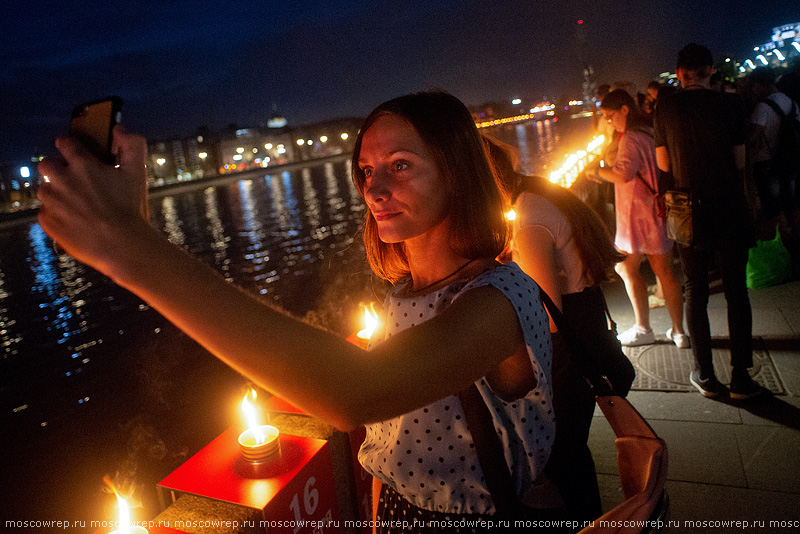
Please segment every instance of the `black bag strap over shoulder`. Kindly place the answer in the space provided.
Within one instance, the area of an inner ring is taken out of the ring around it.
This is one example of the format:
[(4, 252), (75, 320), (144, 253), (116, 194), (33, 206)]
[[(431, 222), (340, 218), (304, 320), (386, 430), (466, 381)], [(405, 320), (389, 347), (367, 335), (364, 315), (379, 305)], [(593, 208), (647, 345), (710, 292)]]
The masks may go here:
[[(618, 394), (613, 385), (597, 363), (588, 356), (588, 352), (580, 336), (575, 332), (562, 313), (549, 296), (540, 288), (540, 297), (567, 346), (570, 357), (574, 360), (595, 396), (609, 396)], [(603, 298), (605, 312), (610, 322), (610, 329), (616, 332), (616, 324), (611, 317), (605, 298)]]
[(523, 505), (514, 491), (514, 487), (509, 470), (505, 461), (504, 449), (494, 427), (491, 415), (475, 384), (473, 384), (458, 394), (464, 413), (467, 426), (471, 434), (475, 448), (487, 487), (492, 497), (497, 513), (504, 517), (519, 517)]

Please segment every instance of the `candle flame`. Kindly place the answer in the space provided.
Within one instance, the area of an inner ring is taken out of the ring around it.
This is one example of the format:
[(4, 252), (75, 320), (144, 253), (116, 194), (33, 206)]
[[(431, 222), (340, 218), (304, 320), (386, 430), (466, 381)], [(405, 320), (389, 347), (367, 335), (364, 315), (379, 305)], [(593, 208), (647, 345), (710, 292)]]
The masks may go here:
[(513, 209), (511, 209), (505, 213), (505, 216), (508, 221), (512, 221), (516, 219), (516, 211)]
[(364, 326), (366, 327), (357, 333), (357, 337), (361, 339), (369, 340), (378, 326), (379, 324), (378, 315), (374, 308), (374, 302), (370, 302), (369, 306), (362, 304), (359, 305), (364, 309)]
[(256, 441), (256, 445), (261, 445), (265, 443), (266, 438), (257, 421), (255, 407), (247, 401), (250, 395), (255, 402), (258, 393), (252, 388), (249, 392), (244, 395), (242, 403), (242, 407), (248, 426), (248, 427)]
[(128, 503), (119, 493), (114, 485), (108, 476), (104, 476), (103, 479), (104, 483), (113, 491), (117, 499), (119, 512), (118, 513), (118, 520), (119, 528), (115, 531), (120, 534), (125, 534), (130, 532), (130, 512)]

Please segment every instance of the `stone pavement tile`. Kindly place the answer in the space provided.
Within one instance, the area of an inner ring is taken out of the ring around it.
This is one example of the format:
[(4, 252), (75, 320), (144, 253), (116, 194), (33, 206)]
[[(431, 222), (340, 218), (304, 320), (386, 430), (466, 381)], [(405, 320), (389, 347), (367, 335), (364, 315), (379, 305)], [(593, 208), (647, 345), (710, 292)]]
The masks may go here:
[[(771, 337), (795, 336), (795, 332), (790, 324), (786, 319), (783, 313), (777, 308), (758, 308), (752, 307), (753, 323), (752, 336)], [(712, 325), (712, 333), (714, 332)]]
[(785, 395), (767, 395), (760, 397), (740, 402), (730, 400), (730, 404), (736, 403), (739, 407), (739, 414), (744, 425), (759, 426), (781, 426), (789, 428), (800, 428), (800, 397)]
[(749, 488), (788, 492), (800, 494), (800, 455), (797, 451), (800, 447), (800, 430), (793, 428), (742, 425), (734, 428), (741, 453), (742, 463)]
[[(667, 442), (669, 454), (669, 464), (668, 479), (733, 486), (748, 487), (739, 451), (735, 429), (741, 425), (655, 420), (649, 422), (659, 436)], [(604, 474), (618, 474), (616, 449), (614, 443), (615, 435), (604, 418), (599, 417), (594, 419), (590, 433), (589, 444), (595, 461), (597, 472)]]
[[(677, 533), (701, 534), (710, 533), (718, 534), (737, 532), (797, 532), (796, 522), (800, 519), (800, 495), (773, 491), (757, 490), (724, 486), (674, 481), (667, 481), (667, 490), (670, 501), (668, 520), (674, 522), (668, 531), (670, 534)], [(743, 526), (724, 528), (720, 521), (749, 521), (747, 528)], [(770, 521), (794, 522), (795, 528), (781, 528), (775, 525), (770, 525)], [(706, 521), (706, 524), (692, 523)]]
[(752, 307), (778, 307), (787, 306), (800, 307), (800, 280), (772, 287), (757, 289), (751, 289), (748, 291)]
[[(667, 520), (673, 522), (666, 532), (670, 534), (683, 533), (699, 534), (712, 533), (716, 534), (732, 532), (797, 532), (796, 522), (800, 520), (800, 495), (791, 493), (668, 480), (666, 486), (670, 504)], [(598, 483), (604, 512), (609, 511), (624, 500), (618, 477), (614, 475), (598, 474)], [(720, 521), (748, 521), (749, 525), (745, 529), (743, 524), (738, 527), (724, 528)], [(770, 525), (769, 521), (795, 522), (795, 528), (782, 528)]]
[[(689, 392), (632, 391), (628, 395), (628, 399), (633, 405), (648, 421), (655, 420), (689, 421), (702, 422), (740, 424), (742, 420), (737, 407), (705, 398), (695, 391)], [(595, 414), (602, 415), (598, 407)]]
[(785, 319), (792, 329), (795, 336), (800, 335), (800, 312), (795, 308), (781, 307), (777, 308), (783, 313)]
[[(786, 390), (787, 395), (796, 397), (800, 395), (800, 351), (778, 350), (770, 349), (770, 342), (768, 339), (767, 344), (768, 350), (780, 378)], [(800, 340), (786, 340), (795, 343), (800, 344)]]
[[(776, 308), (752, 308), (753, 322), (752, 335), (764, 337), (788, 337), (796, 335), (795, 331), (786, 319), (781, 311)], [(709, 307), (708, 312), (709, 320), (712, 336), (728, 337), (727, 308), (725, 307), (713, 309)]]

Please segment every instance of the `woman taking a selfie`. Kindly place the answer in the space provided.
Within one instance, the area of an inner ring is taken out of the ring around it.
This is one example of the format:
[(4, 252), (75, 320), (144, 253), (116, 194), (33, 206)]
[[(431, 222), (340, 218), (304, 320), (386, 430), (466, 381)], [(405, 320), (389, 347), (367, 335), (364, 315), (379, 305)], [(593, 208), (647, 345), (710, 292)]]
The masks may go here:
[(500, 196), (470, 113), (455, 97), (442, 93), (422, 93), (390, 100), (371, 112), (360, 132), (353, 155), (353, 178), (368, 207), (363, 235), (371, 265), (378, 275), (395, 283), (384, 304), (381, 330), (373, 338), (369, 353), (270, 307), (239, 290), (161, 236), (142, 215), (145, 195), (145, 140), (116, 128), (114, 141), (122, 160), (118, 169), (92, 158), (73, 138), (58, 139), (56, 145), (64, 158), (43, 160), (39, 170), (51, 180), (40, 189), (42, 227), (70, 254), (104, 273), (146, 301), (227, 364), (258, 385), (344, 431), (367, 424), (367, 437), (358, 456), (367, 470), (383, 483), (379, 517), (413, 520), (497, 516), (457, 393), (474, 385), (484, 401), (502, 446), (516, 494), (529, 504), (543, 508), (552, 507), (537, 498), (538, 480), (548, 459), (555, 430), (551, 404), (550, 351), (547, 316), (540, 303), (536, 284), (515, 265), (499, 265), (494, 259), (507, 243)]

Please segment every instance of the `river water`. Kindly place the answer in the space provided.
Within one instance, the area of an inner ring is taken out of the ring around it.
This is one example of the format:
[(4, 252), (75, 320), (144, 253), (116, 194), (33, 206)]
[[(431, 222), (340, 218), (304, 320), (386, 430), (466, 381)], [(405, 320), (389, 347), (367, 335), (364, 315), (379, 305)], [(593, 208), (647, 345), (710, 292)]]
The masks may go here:
[[(0, 520), (107, 520), (110, 500), (99, 492), (100, 480), (106, 474), (136, 489), (144, 508), (133, 515), (150, 519), (158, 513), (154, 484), (230, 425), (239, 423), (237, 408), (246, 382), (174, 328), (148, 306), (95, 271), (58, 252), (36, 222), (28, 222), (0, 229), (0, 420), (3, 431), (3, 487), (14, 491), (11, 510), (0, 513)], [(218, 185), (159, 194), (150, 200), (153, 222), (173, 243), (180, 245), (246, 291), (343, 335), (357, 328), (359, 301), (380, 300), (386, 286), (368, 272), (359, 231), (365, 208), (349, 178), (350, 162), (345, 156), (326, 161), (244, 175)], [(588, 119), (534, 122), (492, 128), (485, 132), (519, 149), (521, 169), (527, 173), (546, 173), (559, 164), (564, 153), (583, 147), (591, 134)]]

